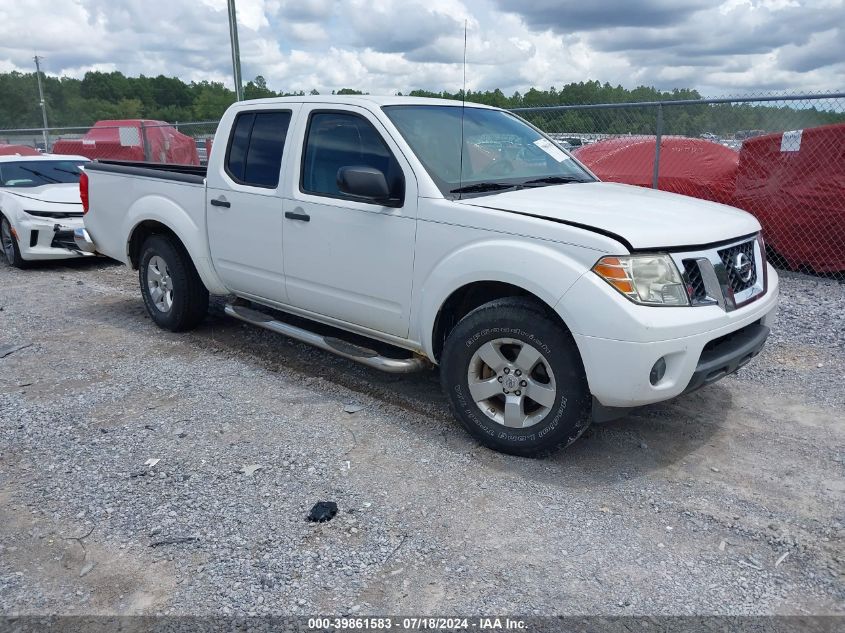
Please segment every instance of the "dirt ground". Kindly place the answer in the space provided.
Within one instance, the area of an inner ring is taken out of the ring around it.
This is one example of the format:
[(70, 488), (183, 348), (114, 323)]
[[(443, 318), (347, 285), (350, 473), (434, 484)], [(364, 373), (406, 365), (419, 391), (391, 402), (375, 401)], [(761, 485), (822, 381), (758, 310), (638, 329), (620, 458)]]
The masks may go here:
[[(574, 445), (550, 459), (530, 460), (496, 454), (475, 444), (449, 415), (434, 372), (397, 379), (224, 317), (217, 302), (200, 330), (180, 335), (159, 331), (145, 315), (134, 271), (101, 261), (46, 264), (24, 272), (0, 264), (0, 345), (27, 345), (0, 359), (0, 611), (4, 614), (470, 614), (845, 614), (845, 450), (842, 326), (845, 286), (791, 275), (783, 279), (784, 308), (766, 351), (741, 373), (681, 399), (645, 408), (617, 422), (594, 426)], [(309, 524), (304, 515), (319, 500), (337, 501), (340, 513), (329, 523)]]

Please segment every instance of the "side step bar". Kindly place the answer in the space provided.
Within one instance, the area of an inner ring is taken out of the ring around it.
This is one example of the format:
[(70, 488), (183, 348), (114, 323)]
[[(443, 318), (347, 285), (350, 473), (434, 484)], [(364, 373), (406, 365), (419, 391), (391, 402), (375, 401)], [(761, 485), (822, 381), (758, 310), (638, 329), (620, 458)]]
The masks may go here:
[(395, 359), (379, 355), (376, 351), (333, 337), (325, 336), (275, 319), (269, 314), (240, 305), (226, 304), (225, 313), (240, 320), (298, 340), (335, 354), (385, 372), (401, 374), (412, 373), (429, 367), (430, 363), (424, 358), (417, 356), (405, 359)]

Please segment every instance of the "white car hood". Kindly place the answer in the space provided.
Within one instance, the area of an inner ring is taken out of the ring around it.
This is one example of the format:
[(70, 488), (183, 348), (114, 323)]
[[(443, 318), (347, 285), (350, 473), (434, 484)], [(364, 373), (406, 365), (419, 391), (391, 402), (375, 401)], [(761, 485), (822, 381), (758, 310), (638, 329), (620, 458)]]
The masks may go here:
[(700, 245), (733, 239), (760, 231), (760, 225), (752, 215), (735, 208), (686, 196), (629, 185), (600, 182), (566, 184), (525, 189), (465, 199), (459, 202), (469, 205), (542, 217), (594, 230), (615, 238), (634, 249), (669, 248), (680, 246)]
[(26, 201), (30, 200), (42, 203), (68, 205), (72, 204), (81, 205), (79, 185), (74, 183), (62, 183), (60, 184), (51, 184), (28, 188), (20, 187), (8, 187), (1, 189), (4, 193), (12, 195), (22, 199), (22, 204), (26, 207)]

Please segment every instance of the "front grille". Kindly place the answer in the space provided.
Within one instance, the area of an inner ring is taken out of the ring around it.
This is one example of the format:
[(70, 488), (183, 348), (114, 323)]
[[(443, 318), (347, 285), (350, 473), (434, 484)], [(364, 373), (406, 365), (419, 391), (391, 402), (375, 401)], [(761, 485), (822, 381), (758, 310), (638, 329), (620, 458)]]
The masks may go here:
[(701, 302), (707, 299), (707, 293), (700, 269), (699, 264), (696, 260), (684, 260), (684, 280), (691, 303), (694, 304)]
[(26, 210), (25, 213), (33, 216), (46, 218), (57, 219), (83, 217), (83, 211), (40, 211)]
[(742, 292), (754, 286), (757, 280), (757, 273), (754, 252), (754, 239), (746, 242), (717, 251), (725, 268), (729, 286), (734, 293)]

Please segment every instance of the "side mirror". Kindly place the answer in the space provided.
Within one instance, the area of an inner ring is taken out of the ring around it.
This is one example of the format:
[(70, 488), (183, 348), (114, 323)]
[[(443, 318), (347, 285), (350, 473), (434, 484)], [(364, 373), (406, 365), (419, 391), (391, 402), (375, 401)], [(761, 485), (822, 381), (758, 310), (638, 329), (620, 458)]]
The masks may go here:
[(337, 175), (337, 184), (340, 192), (360, 199), (364, 201), (368, 201), (385, 204), (390, 200), (391, 193), (384, 173), (376, 168), (365, 166), (348, 166), (339, 168)]

